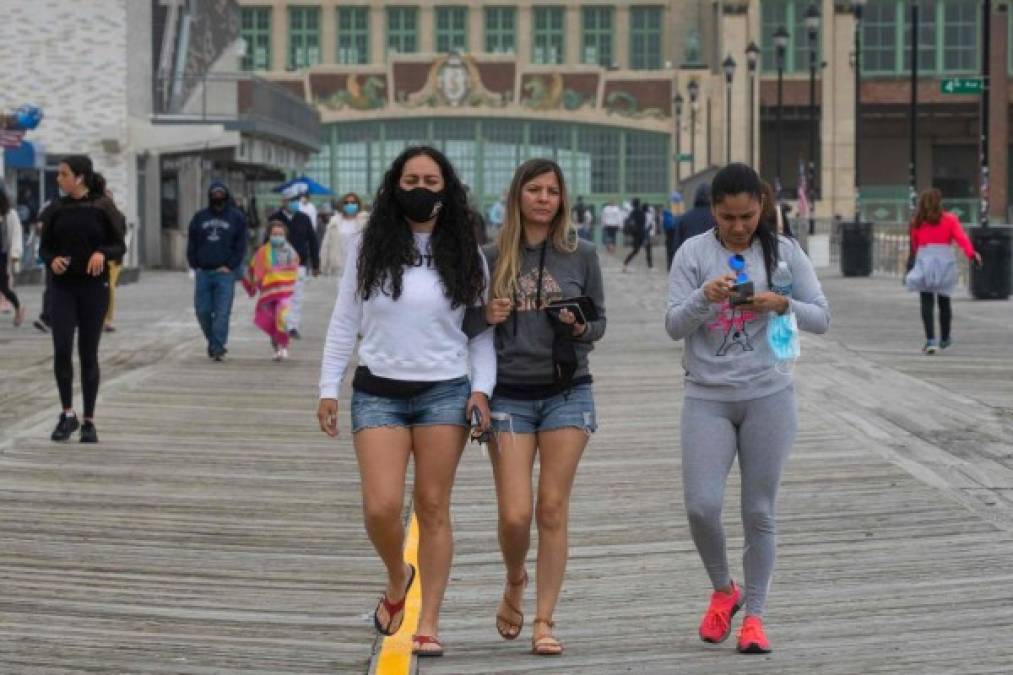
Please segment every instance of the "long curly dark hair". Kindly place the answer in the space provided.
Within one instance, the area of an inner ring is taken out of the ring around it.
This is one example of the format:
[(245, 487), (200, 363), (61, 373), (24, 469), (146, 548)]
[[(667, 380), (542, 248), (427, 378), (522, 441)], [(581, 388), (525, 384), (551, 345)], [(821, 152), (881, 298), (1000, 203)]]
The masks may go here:
[(473, 305), (481, 296), (485, 287), (484, 271), (464, 188), (452, 165), (443, 153), (429, 146), (412, 146), (405, 149), (394, 161), (386, 173), (376, 195), (371, 213), (362, 236), (362, 244), (358, 256), (358, 292), (365, 302), (374, 292), (381, 292), (397, 300), (402, 294), (404, 266), (412, 263), (418, 254), (409, 224), (394, 196), (407, 161), (420, 155), (426, 155), (439, 165), (444, 181), (444, 199), (430, 240), (432, 255), (446, 295), (453, 307)]

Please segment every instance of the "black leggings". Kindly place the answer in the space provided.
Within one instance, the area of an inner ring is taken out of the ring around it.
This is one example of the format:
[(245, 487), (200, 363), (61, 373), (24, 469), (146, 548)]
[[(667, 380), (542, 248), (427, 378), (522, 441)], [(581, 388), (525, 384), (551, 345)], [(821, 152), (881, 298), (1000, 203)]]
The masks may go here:
[(78, 332), (78, 351), (81, 367), (82, 390), (84, 402), (84, 416), (87, 420), (93, 417), (100, 379), (98, 348), (109, 300), (108, 283), (103, 279), (87, 279), (61, 283), (55, 279), (50, 290), (51, 302), (51, 323), (54, 348), (54, 370), (62, 406), (65, 410), (72, 408), (73, 366), (72, 357), (75, 328)]
[(20, 309), (20, 303), (18, 297), (10, 287), (10, 280), (7, 269), (8, 256), (4, 253), (0, 253), (0, 293), (11, 303), (15, 310)]
[(648, 268), (652, 268), (652, 251), (650, 238), (645, 235), (635, 237), (633, 248), (624, 261), (624, 265), (628, 265), (642, 247), (644, 248), (647, 261)]
[[(934, 340), (934, 293), (920, 292), (922, 318), (927, 340)], [(940, 315), (941, 340), (946, 341), (950, 340), (950, 333), (952, 317), (951, 302), (949, 296), (937, 295)]]

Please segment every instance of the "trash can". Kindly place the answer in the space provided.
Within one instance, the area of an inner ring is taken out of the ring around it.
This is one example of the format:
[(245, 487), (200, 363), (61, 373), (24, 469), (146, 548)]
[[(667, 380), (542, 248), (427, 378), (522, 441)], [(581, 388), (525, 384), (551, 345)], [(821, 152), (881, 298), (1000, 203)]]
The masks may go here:
[(873, 267), (873, 224), (869, 222), (852, 222), (841, 222), (840, 264), (842, 275), (848, 277), (867, 276), (871, 275)]
[(975, 299), (1008, 299), (1011, 291), (1011, 277), (1013, 277), (1013, 228), (1008, 225), (972, 228), (970, 232), (972, 245), (982, 258), (982, 264), (980, 268), (972, 264), (969, 279), (970, 292)]

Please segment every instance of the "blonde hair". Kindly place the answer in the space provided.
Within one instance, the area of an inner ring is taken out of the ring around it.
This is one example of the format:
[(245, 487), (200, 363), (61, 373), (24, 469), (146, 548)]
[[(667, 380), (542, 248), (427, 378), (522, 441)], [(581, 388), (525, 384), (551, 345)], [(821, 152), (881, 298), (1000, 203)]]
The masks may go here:
[(495, 269), (492, 274), (492, 298), (513, 298), (516, 293), (522, 253), (523, 225), (521, 211), (521, 200), (524, 186), (535, 178), (549, 172), (555, 173), (560, 191), (560, 206), (550, 225), (548, 237), (554, 249), (561, 253), (571, 253), (577, 249), (577, 238), (570, 216), (570, 205), (562, 170), (556, 162), (546, 159), (530, 159), (516, 169), (507, 195), (503, 225), (497, 238), (498, 256)]

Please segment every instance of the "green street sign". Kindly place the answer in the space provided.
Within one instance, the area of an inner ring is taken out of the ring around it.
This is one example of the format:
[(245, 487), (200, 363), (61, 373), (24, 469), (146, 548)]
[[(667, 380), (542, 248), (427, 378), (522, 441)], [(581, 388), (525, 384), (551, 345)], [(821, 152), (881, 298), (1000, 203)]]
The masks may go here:
[(694, 155), (687, 153), (679, 153), (676, 157), (676, 161), (683, 162), (692, 161)]
[(983, 89), (983, 83), (981, 79), (971, 77), (969, 78), (949, 78), (941, 80), (941, 92), (945, 94), (980, 94)]

